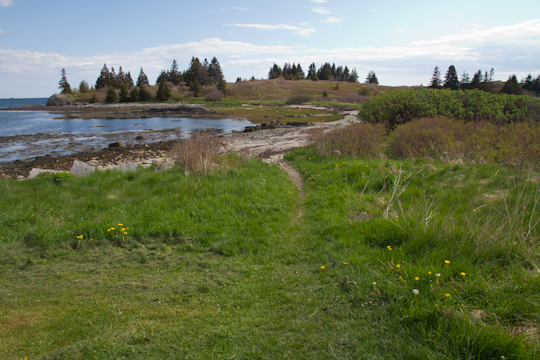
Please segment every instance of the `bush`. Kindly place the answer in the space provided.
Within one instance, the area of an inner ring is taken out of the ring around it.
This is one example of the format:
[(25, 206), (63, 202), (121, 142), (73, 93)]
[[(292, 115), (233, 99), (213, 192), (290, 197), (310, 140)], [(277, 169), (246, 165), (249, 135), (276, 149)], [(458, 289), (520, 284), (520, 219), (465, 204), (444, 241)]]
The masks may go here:
[(162, 80), (159, 84), (159, 86), (156, 94), (156, 98), (161, 101), (165, 101), (169, 99), (171, 95), (171, 92), (165, 80)]
[(298, 104), (307, 103), (311, 101), (312, 101), (312, 96), (308, 94), (297, 94), (289, 97), (286, 101), (287, 104)]
[(205, 95), (205, 101), (213, 102), (214, 101), (222, 101), (224, 96), (222, 92), (219, 90), (215, 90)]
[(139, 89), (138, 87), (134, 87), (130, 92), (130, 100), (131, 102), (135, 102), (139, 101), (140, 97)]
[(89, 85), (87, 81), (83, 80), (82, 80), (79, 86), (79, 92), (81, 93), (85, 93), (89, 91)]
[(363, 86), (358, 90), (358, 94), (362, 96), (370, 96), (371, 94), (371, 90), (368, 88), (364, 86)]
[(339, 150), (342, 155), (348, 155), (356, 157), (374, 157), (381, 156), (384, 151), (384, 146), (387, 136), (384, 126), (379, 124), (357, 124), (343, 127), (325, 132), (321, 129), (314, 131), (312, 135), (314, 146), (318, 152), (324, 155), (330, 155), (335, 150)]
[(151, 93), (147, 90), (145, 86), (141, 84), (141, 86), (139, 86), (139, 97), (140, 101), (147, 101), (151, 100)]
[(398, 125), (403, 124), (415, 119), (426, 117), (437, 117), (441, 116), (452, 118), (466, 122), (473, 121), (488, 121), (500, 124), (507, 124), (529, 120), (540, 121), (539, 115), (530, 112), (531, 107), (537, 106), (540, 100), (529, 97), (487, 93), (476, 89), (464, 91), (440, 90), (420, 88), (393, 91), (370, 99), (362, 107), (358, 115), (367, 122), (378, 123), (386, 123), (391, 130)]

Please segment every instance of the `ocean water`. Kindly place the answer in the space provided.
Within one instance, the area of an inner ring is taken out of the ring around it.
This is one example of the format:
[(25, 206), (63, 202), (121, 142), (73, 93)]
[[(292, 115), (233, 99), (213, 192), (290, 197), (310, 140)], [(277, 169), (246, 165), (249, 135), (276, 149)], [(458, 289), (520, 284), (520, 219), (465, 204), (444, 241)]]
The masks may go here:
[(29, 105), (46, 105), (48, 98), (21, 98), (19, 99), (0, 99), (0, 109), (6, 109), (10, 107), (21, 107)]
[[(138, 135), (144, 135), (148, 137), (147, 142), (151, 142), (188, 137), (191, 132), (199, 130), (212, 130), (224, 134), (236, 131), (241, 131), (252, 123), (244, 119), (225, 118), (219, 119), (177, 117), (133, 119), (63, 119), (59, 113), (44, 111), (24, 111), (2, 110), (0, 114), (0, 163), (16, 160), (27, 160), (48, 154), (55, 156), (70, 154), (82, 151), (89, 151), (105, 147), (112, 142), (121, 141), (127, 144), (140, 142), (135, 139)], [(6, 108), (32, 104), (41, 105), (46, 104), (47, 99), (1, 99), (0, 106)]]

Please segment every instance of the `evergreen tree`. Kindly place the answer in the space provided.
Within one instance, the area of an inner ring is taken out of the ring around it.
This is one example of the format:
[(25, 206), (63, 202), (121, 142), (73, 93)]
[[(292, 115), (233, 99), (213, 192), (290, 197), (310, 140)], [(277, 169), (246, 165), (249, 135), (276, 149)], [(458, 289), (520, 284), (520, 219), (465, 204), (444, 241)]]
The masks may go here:
[(133, 102), (137, 102), (140, 100), (140, 96), (139, 89), (138, 87), (133, 87), (131, 91), (130, 92), (130, 101)]
[(175, 85), (179, 85), (182, 80), (182, 75), (180, 71), (178, 69), (178, 65), (175, 59), (174, 58), (171, 68), (167, 74), (168, 76), (168, 81), (172, 82)]
[(452, 90), (458, 90), (459, 88), (459, 82), (456, 70), (453, 64), (448, 69), (447, 73), (445, 74), (445, 78), (443, 86), (444, 88), (448, 88)]
[(115, 88), (113, 86), (109, 86), (108, 90), (107, 91), (105, 101), (108, 103), (113, 103), (117, 101), (117, 96)]
[(219, 62), (216, 57), (215, 58), (214, 56), (209, 65), (208, 71), (209, 79), (210, 77), (212, 83), (215, 84), (221, 83), (219, 82), (223, 80), (223, 73)]
[(429, 87), (431, 88), (438, 89), (441, 87), (441, 83), (440, 72), (438, 66), (436, 66), (433, 72)]
[[(142, 66), (138, 77), (136, 85), (139, 87), (149, 86), (149, 82), (148, 78), (144, 72)], [(142, 102), (143, 100), (142, 99), (142, 95), (141, 98)]]
[(365, 81), (366, 83), (370, 83), (379, 84), (378, 80), (374, 71), (370, 71), (367, 76)]
[(299, 80), (305, 79), (305, 74), (300, 64), (298, 64), (296, 69), (297, 73), (297, 76)]
[(337, 81), (343, 81), (343, 70), (342, 66), (338, 66), (336, 69), (335, 73), (335, 77)]
[(134, 83), (130, 72), (128, 71), (127, 75), (126, 73), (125, 81), (126, 85), (128, 88), (132, 88), (134, 85)]
[(350, 75), (349, 70), (347, 66), (346, 65), (343, 71), (343, 81), (347, 81), (350, 77)]
[(477, 70), (479, 71), (475, 73), (471, 81), (470, 88), (475, 89), (479, 89), (482, 81), (482, 72), (481, 70)]
[[(355, 68), (351, 71), (351, 73), (348, 80), (349, 82), (353, 82), (353, 83), (357, 81), (359, 77)], [(376, 77), (375, 78), (376, 80)], [(378, 84), (378, 81), (377, 82)]]
[(122, 103), (128, 102), (129, 101), (129, 97), (127, 88), (125, 84), (123, 82), (120, 87), (119, 97), (119, 101)]
[(241, 83), (242, 81), (241, 77), (237, 77), (236, 82), (237, 83)]
[(534, 80), (531, 74), (527, 74), (529, 75), (523, 80), (522, 81), (522, 88), (528, 90), (532, 90), (534, 86)]
[(500, 93), (517, 95), (521, 95), (523, 94), (523, 90), (518, 82), (516, 75), (515, 74), (511, 76), (510, 76), (508, 80), (500, 91)]
[(282, 69), (276, 64), (274, 63), (268, 74), (268, 79), (275, 79), (280, 77), (283, 73)]
[(118, 73), (116, 76), (116, 87), (121, 88), (122, 84), (125, 84), (126, 79), (125, 78), (125, 74), (123, 71), (122, 67), (120, 65)]
[(61, 72), (61, 79), (59, 82), (59, 89), (61, 89), (61, 94), (68, 94), (72, 92), (71, 87), (67, 80), (66, 73), (65, 69), (62, 69)]
[(169, 79), (169, 75), (165, 70), (161, 70), (161, 72), (159, 76), (158, 76), (156, 80), (156, 84), (158, 84)]
[(317, 76), (317, 72), (315, 63), (313, 63), (309, 66), (308, 75), (307, 73), (307, 78), (314, 81), (318, 80)]
[(156, 96), (158, 100), (163, 101), (165, 101), (169, 99), (171, 95), (171, 93), (169, 87), (168, 87), (166, 79), (163, 79), (159, 84), (159, 85)]
[(331, 69), (331, 74), (335, 79), (336, 71), (336, 67), (335, 63), (333, 63)]
[(142, 101), (147, 101), (151, 100), (151, 94), (147, 88), (142, 84), (139, 87), (139, 100)]
[(84, 80), (82, 80), (79, 86), (79, 92), (81, 93), (85, 93), (89, 91), (89, 83)]
[(111, 74), (105, 63), (96, 82), (95, 88), (98, 89), (105, 87), (112, 86), (112, 81), (111, 83), (112, 78)]
[(196, 80), (190, 84), (189, 87), (190, 91), (192, 91), (195, 97), (197, 97), (201, 94), (202, 90), (202, 88), (198, 80)]
[(223, 94), (227, 94), (228, 90), (226, 81), (222, 77), (219, 81), (217, 85), (217, 89), (223, 93)]
[[(326, 63), (320, 67), (317, 73), (319, 79), (322, 80), (330, 80), (332, 76), (332, 69), (330, 64), (328, 63)], [(348, 75), (347, 78), (348, 80)]]
[(465, 90), (469, 88), (470, 80), (470, 78), (467, 72), (465, 70), (462, 75), (459, 77), (461, 77), (460, 84), (460, 88), (463, 90)]
[(206, 81), (207, 75), (207, 69), (205, 69), (198, 58), (192, 57), (189, 67), (184, 73), (184, 81), (189, 84), (194, 83), (192, 82), (198, 81), (200, 85), (204, 85)]

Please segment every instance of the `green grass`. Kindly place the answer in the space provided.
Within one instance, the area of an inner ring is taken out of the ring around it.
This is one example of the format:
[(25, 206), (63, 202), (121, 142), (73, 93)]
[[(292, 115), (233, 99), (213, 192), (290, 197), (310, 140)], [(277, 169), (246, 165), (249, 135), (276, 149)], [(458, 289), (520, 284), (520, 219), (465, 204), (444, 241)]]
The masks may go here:
[[(495, 359), (536, 359), (540, 353), (537, 334), (540, 290), (538, 271), (538, 224), (532, 222), (532, 232), (525, 236), (530, 219), (538, 219), (538, 176), (500, 167), (350, 158), (322, 157), (309, 147), (292, 152), (286, 157), (302, 173), (306, 195), (304, 201), (283, 170), (258, 160), (232, 161), (233, 167), (200, 178), (177, 169), (161, 173), (145, 170), (134, 173), (104, 172), (82, 178), (58, 179), (48, 176), (22, 182), (8, 181), (0, 182), (0, 236), (4, 238), (0, 250), (0, 357), (7, 359), (146, 359), (150, 358), (217, 359)], [(128, 234), (118, 235), (121, 227), (129, 227)]]

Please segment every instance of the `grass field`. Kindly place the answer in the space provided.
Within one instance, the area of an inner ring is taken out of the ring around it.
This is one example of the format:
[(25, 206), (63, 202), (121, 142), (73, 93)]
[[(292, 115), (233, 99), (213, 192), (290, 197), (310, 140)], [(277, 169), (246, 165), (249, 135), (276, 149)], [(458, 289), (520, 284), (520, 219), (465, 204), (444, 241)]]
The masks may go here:
[(149, 358), (218, 359), (502, 359), (537, 359), (540, 354), (538, 327), (540, 310), (538, 173), (497, 166), (323, 156), (311, 147), (293, 151), (285, 158), (299, 170), (304, 181), (305, 199), (281, 168), (258, 161), (229, 156), (223, 161), (227, 166), (206, 176), (187, 174), (180, 168), (158, 174), (146, 169), (135, 173), (103, 172), (75, 179), (47, 176), (22, 182), (3, 180), (0, 184), (0, 357), (7, 359), (145, 359)]

